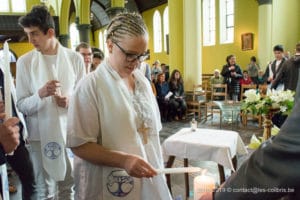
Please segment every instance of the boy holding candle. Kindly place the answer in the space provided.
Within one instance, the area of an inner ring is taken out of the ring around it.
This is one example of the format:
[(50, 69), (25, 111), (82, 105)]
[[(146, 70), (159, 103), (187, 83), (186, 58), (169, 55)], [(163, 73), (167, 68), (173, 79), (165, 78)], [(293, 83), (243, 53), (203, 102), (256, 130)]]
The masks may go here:
[(74, 182), (71, 173), (71, 164), (67, 154), (65, 146), (67, 115), (69, 100), (77, 82), (85, 75), (85, 68), (82, 56), (75, 52), (62, 46), (55, 37), (55, 26), (54, 21), (46, 6), (35, 6), (28, 14), (19, 19), (19, 23), (22, 27), (27, 35), (30, 43), (34, 45), (35, 49), (20, 57), (17, 63), (17, 68), (16, 87), (18, 100), (17, 104), (19, 109), (26, 117), (26, 121), (29, 132), (29, 138), (32, 158), (39, 197), (41, 199), (49, 199), (56, 198), (66, 200), (73, 199), (73, 186)]

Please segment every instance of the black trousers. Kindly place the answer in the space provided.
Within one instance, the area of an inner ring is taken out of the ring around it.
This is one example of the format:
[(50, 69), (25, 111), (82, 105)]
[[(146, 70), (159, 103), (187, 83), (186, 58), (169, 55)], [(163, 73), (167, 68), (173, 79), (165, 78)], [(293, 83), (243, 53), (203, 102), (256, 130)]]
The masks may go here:
[(24, 142), (21, 142), (20, 144), (14, 152), (15, 153), (11, 156), (7, 156), (7, 160), (10, 165), (14, 171), (15, 171), (19, 178), (21, 182), (22, 186), (22, 199), (25, 200), (31, 200), (36, 199), (37, 194), (34, 175), (33, 169), (33, 165), (29, 155), (29, 153), (26, 147)]

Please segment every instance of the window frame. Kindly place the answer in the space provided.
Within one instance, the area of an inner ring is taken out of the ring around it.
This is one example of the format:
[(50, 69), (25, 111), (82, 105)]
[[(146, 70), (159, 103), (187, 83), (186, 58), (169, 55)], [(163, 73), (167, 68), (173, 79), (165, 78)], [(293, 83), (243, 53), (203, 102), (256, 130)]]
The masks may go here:
[[(220, 10), (220, 43), (223, 44), (233, 43), (234, 41), (234, 33), (235, 27), (234, 20), (235, 15), (234, 8), (234, 0), (219, 0)], [(229, 4), (232, 4), (232, 7), (230, 8), (227, 7), (231, 5)], [(229, 24), (230, 20), (232, 23), (233, 24)], [(231, 10), (232, 12), (229, 11)]]
[(202, 23), (203, 33), (202, 31), (203, 46), (212, 46), (216, 44), (216, 9), (215, 0), (203, 0), (202, 3)]

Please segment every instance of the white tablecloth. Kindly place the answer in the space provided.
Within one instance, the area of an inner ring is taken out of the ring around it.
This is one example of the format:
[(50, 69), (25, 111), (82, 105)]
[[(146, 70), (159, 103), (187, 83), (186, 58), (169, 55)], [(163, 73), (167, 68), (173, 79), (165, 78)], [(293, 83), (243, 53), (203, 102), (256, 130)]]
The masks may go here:
[(213, 161), (226, 167), (232, 170), (234, 170), (232, 159), (236, 154), (243, 155), (248, 153), (246, 148), (238, 133), (234, 131), (229, 131), (209, 129), (198, 129), (192, 133), (191, 128), (183, 128), (175, 134), (171, 136), (165, 140), (162, 146), (164, 155), (167, 156), (175, 156), (181, 158), (186, 158), (196, 160), (209, 161)]

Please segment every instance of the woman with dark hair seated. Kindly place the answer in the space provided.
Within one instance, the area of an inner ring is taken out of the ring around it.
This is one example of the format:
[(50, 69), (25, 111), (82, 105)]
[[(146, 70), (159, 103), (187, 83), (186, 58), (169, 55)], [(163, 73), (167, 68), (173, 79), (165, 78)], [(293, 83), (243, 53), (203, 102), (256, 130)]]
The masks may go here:
[(172, 73), (170, 78), (169, 87), (170, 91), (174, 94), (171, 97), (170, 102), (172, 106), (172, 108), (175, 108), (174, 113), (176, 114), (175, 117), (176, 120), (180, 119), (184, 119), (187, 107), (186, 102), (184, 98), (184, 89), (183, 80), (181, 76), (181, 74), (179, 70), (175, 69)]
[(172, 116), (170, 112), (171, 111), (170, 104), (170, 98), (171, 94), (169, 89), (169, 85), (168, 82), (165, 81), (165, 74), (163, 73), (159, 73), (157, 77), (157, 81), (155, 84), (155, 86), (157, 94), (157, 100), (161, 116), (162, 123), (163, 122), (170, 121), (172, 120)]

